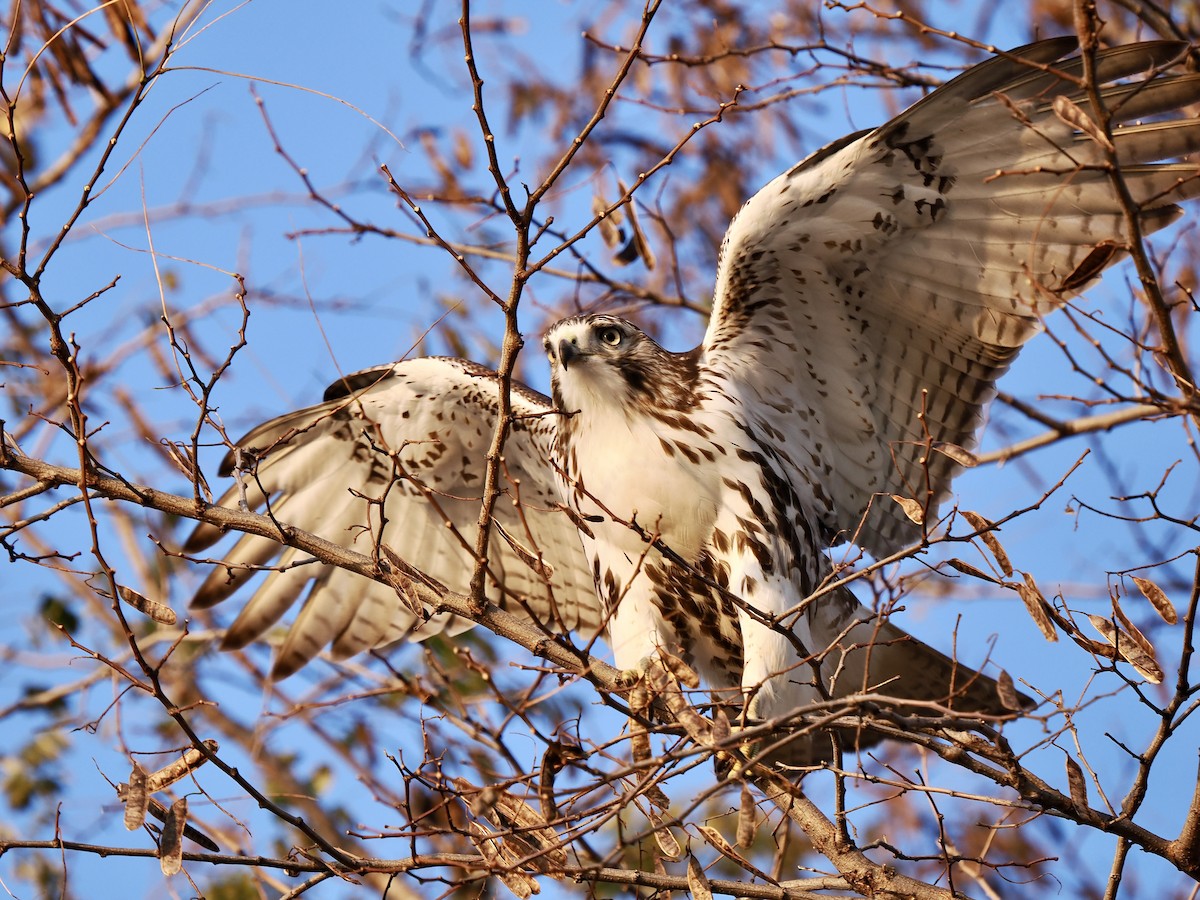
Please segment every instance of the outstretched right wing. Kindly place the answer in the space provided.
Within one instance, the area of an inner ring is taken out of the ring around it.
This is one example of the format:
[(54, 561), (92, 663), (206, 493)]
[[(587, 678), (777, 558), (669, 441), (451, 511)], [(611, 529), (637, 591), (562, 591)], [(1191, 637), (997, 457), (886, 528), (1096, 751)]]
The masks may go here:
[[(357, 373), (331, 386), (321, 404), (273, 419), (247, 434), (222, 463), (221, 475), (235, 474), (240, 481), (218, 503), (235, 506), (243, 489), (250, 508), (268, 508), (273, 518), (371, 556), (378, 541), (419, 570), (459, 592), (466, 592), (475, 566), (474, 548), (484, 485), (485, 458), (498, 418), (497, 382), (492, 371), (460, 359), (422, 358)], [(512, 612), (529, 616), (557, 634), (572, 629), (589, 638), (600, 629), (602, 614), (575, 524), (559, 507), (559, 493), (550, 457), (557, 422), (549, 398), (515, 384), (510, 396), (515, 419), (504, 452), (502, 490), (496, 506), (489, 551), (487, 589), (489, 600)], [(265, 633), (309, 587), (307, 598), (277, 654), (272, 675), (282, 678), (300, 669), (328, 643), (339, 659), (404, 638), (463, 632), (473, 624), (444, 614), (427, 618), (414, 615), (391, 587), (316, 561), (303, 552), (257, 535), (242, 535), (202, 585), (193, 604), (206, 608), (232, 595), (266, 566), (271, 570), (225, 635), (224, 648), (242, 647)], [(221, 539), (222, 530), (202, 523), (187, 541), (184, 552), (197, 553)]]

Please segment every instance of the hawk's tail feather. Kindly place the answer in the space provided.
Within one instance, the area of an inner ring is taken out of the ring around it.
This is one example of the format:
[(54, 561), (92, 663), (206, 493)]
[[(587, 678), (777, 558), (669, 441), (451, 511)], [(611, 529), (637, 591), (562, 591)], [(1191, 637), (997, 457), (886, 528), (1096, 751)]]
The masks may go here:
[[(1010, 718), (1035, 706), (1035, 700), (1022, 692), (1002, 690), (998, 680), (967, 665), (916, 638), (857, 603), (849, 593), (816, 608), (809, 622), (812, 638), (822, 656), (821, 674), (828, 700), (844, 701), (848, 718), (860, 709), (863, 714), (862, 725), (837, 726), (843, 752), (851, 753), (874, 746), (889, 736), (870, 725), (871, 711), (885, 707), (903, 715), (928, 717), (961, 716), (965, 721), (979, 717)], [(759, 744), (768, 762), (789, 767), (811, 767), (834, 761), (829, 729), (808, 724)]]

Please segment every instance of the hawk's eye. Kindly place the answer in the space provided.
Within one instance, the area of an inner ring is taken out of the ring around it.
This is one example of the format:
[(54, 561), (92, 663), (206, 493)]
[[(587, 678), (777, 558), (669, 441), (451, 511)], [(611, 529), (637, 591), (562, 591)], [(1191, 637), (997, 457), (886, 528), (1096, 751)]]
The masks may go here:
[(599, 333), (600, 340), (604, 343), (612, 347), (616, 347), (621, 343), (623, 336), (621, 331), (615, 327), (609, 327), (602, 329)]

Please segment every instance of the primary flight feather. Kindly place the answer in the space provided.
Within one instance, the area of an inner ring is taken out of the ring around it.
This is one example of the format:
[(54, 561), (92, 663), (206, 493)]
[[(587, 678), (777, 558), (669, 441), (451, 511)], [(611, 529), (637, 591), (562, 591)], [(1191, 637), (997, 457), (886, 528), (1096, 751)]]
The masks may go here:
[[(1023, 46), (970, 69), (880, 128), (838, 141), (767, 184), (737, 215), (724, 238), (708, 332), (690, 354), (669, 353), (626, 320), (604, 315), (574, 317), (553, 325), (546, 337), (553, 398), (517, 386), (487, 566), (489, 599), (553, 632), (605, 633), (619, 667), (638, 671), (662, 649), (697, 667), (712, 691), (743, 703), (750, 720), (785, 717), (813, 702), (868, 692), (986, 715), (1006, 714), (992, 679), (951, 660), (865, 608), (845, 588), (805, 601), (831, 575), (823, 548), (847, 540), (883, 556), (922, 537), (914, 518), (934, 519), (1000, 377), (1049, 313), (1121, 257), (1131, 236), (1083, 83), (1073, 38)], [(322, 404), (267, 422), (240, 440), (221, 470), (240, 468), (242, 484), (221, 499), (231, 505), (240, 491), (279, 520), (369, 553), (380, 542), (418, 569), (460, 592), (469, 584), (485, 464), (499, 409), (495, 373), (463, 360), (426, 357), (359, 373), (333, 386)], [(268, 630), (307, 589), (306, 602), (277, 653), (275, 675), (293, 673), (328, 644), (338, 656), (471, 623), (415, 614), (392, 588), (307, 558), (264, 537), (243, 536), (201, 587), (196, 602), (208, 606), (227, 597), (278, 555), (279, 559), (227, 633), (226, 646), (242, 646)], [(1200, 76), (1168, 72), (1189, 49), (1172, 41), (1102, 50), (1095, 64), (1112, 127), (1111, 148), (1147, 234), (1179, 216), (1177, 203), (1199, 194), (1200, 121), (1178, 111), (1200, 99)], [(797, 740), (788, 758), (801, 763), (828, 758), (829, 741), (811, 733)], [(202, 524), (185, 547), (195, 553), (220, 538), (218, 529)]]

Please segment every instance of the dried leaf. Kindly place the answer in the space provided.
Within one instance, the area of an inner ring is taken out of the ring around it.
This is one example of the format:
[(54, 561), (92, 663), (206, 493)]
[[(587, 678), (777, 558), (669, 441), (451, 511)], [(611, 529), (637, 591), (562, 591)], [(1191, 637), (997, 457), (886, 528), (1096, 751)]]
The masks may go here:
[(756, 805), (752, 792), (747, 784), (742, 785), (736, 840), (738, 847), (749, 848), (753, 842), (756, 832)]
[(173, 803), (165, 819), (161, 833), (159, 846), (160, 868), (164, 875), (170, 876), (178, 873), (182, 867), (182, 840), (186, 825), (187, 809), (187, 798), (180, 798)]
[(1046, 602), (1044, 597), (1029, 573), (1022, 573), (1025, 582), (1014, 586), (1025, 605), (1029, 613), (1047, 640), (1051, 642), (1057, 642), (1058, 638), (1053, 622), (1046, 609)]
[(995, 584), (1001, 584), (999, 580), (977, 568), (959, 559), (956, 558), (948, 560), (948, 565), (960, 572), (966, 575), (977, 578)]
[(1055, 97), (1052, 103), (1052, 108), (1056, 116), (1065, 123), (1081, 131), (1090, 137), (1098, 144), (1109, 152), (1116, 152), (1109, 138), (1090, 115), (1067, 96), (1060, 94)]
[(689, 854), (686, 875), (689, 890), (694, 900), (714, 900), (710, 884), (701, 866), (694, 856)]
[(1155, 583), (1147, 579), (1136, 576), (1130, 576), (1141, 592), (1152, 605), (1166, 623), (1173, 625), (1178, 621), (1177, 612), (1174, 606), (1163, 590)]
[(900, 505), (905, 515), (914, 523), (920, 525), (924, 523), (924, 518), (925, 514), (924, 507), (914, 499), (906, 498), (897, 494), (891, 494), (891, 498)]
[[(146, 784), (150, 793), (160, 791), (183, 778), (195, 769), (207, 762), (208, 758), (202, 752), (195, 748), (190, 748), (177, 760), (148, 776)], [(214, 740), (205, 740), (204, 745), (214, 754), (219, 748), (219, 744)]]
[(961, 514), (979, 534), (980, 538), (988, 548), (1006, 577), (1012, 577), (1014, 571), (1008, 556), (995, 534), (994, 525), (984, 517), (972, 511), (962, 510)]
[(1151, 654), (1147, 654), (1134, 638), (1120, 629), (1110, 620), (1100, 616), (1089, 614), (1088, 619), (1096, 629), (1117, 651), (1133, 667), (1149, 682), (1157, 684), (1163, 680), (1163, 672)]
[(669, 828), (655, 810), (648, 808), (645, 813), (652, 826), (655, 840), (664, 857), (673, 861), (679, 859), (683, 852), (681, 846)]
[(1025, 708), (1011, 676), (1006, 670), (1002, 670), (997, 680), (997, 692), (1002, 705), (1007, 709), (1014, 711), (1020, 711)]
[(979, 461), (977, 456), (959, 445), (941, 441), (934, 441), (931, 447), (965, 468), (971, 468), (977, 466)]
[(149, 599), (137, 592), (123, 585), (118, 585), (118, 594), (120, 599), (130, 606), (136, 609), (155, 621), (165, 625), (175, 625), (177, 621), (176, 613), (168, 606)]
[(147, 773), (135, 760), (128, 783), (120, 793), (125, 804), (124, 817), (124, 823), (127, 830), (137, 830), (144, 822), (149, 800), (149, 792), (147, 788)]
[(1083, 771), (1077, 762), (1068, 754), (1065, 759), (1067, 778), (1070, 795), (1074, 804), (1081, 810), (1088, 808), (1088, 801), (1086, 780)]

